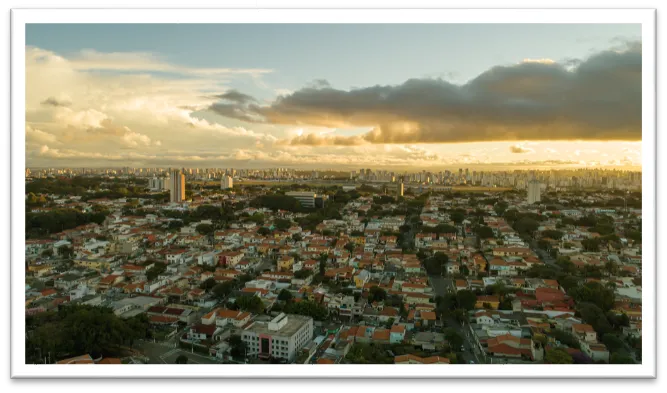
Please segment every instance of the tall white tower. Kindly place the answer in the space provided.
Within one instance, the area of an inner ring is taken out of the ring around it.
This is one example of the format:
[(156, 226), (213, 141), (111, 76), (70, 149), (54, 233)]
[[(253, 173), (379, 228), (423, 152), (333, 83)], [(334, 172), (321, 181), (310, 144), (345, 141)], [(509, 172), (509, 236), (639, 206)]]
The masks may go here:
[(223, 175), (221, 181), (221, 189), (232, 189), (233, 187), (233, 179), (231, 176)]

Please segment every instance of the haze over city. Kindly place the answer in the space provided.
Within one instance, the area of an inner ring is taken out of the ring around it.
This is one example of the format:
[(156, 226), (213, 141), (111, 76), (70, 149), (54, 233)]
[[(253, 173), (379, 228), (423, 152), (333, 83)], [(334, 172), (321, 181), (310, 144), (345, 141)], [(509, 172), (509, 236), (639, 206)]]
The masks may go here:
[(594, 168), (641, 169), (641, 25), (590, 24), (586, 25), (216, 25), (42, 25), (29, 25), (26, 30), (26, 162), (28, 167), (198, 167), (342, 169), (368, 168), (438, 170), (463, 167), (473, 169)]

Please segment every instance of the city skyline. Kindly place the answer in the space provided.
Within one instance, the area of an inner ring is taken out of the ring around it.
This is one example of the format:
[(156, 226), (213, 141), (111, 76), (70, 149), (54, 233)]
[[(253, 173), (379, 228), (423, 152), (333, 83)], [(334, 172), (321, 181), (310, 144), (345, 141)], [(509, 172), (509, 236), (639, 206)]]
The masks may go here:
[[(316, 168), (338, 167), (347, 169), (367, 167), (403, 170), (419, 166), (433, 170), (462, 166), (482, 168), (574, 167), (641, 168), (641, 26), (633, 25), (229, 25), (44, 25), (26, 27), (26, 155), (28, 167), (114, 166), (121, 162), (135, 166), (222, 166)], [(211, 45), (202, 45), (204, 37), (223, 37)], [(229, 37), (245, 37), (243, 46)]]

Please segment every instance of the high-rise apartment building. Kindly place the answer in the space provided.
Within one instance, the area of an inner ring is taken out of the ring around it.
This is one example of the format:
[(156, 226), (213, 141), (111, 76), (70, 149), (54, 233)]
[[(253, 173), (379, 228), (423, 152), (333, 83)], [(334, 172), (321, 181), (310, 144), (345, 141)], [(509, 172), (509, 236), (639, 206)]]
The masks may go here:
[(170, 202), (183, 202), (185, 199), (185, 175), (179, 170), (174, 170), (171, 172), (170, 185)]
[(223, 175), (221, 182), (221, 187), (223, 190), (226, 189), (232, 189), (233, 187), (233, 179), (231, 176)]
[(535, 179), (528, 181), (527, 190), (528, 192), (527, 201), (530, 205), (541, 200), (540, 198), (541, 186), (540, 182)]

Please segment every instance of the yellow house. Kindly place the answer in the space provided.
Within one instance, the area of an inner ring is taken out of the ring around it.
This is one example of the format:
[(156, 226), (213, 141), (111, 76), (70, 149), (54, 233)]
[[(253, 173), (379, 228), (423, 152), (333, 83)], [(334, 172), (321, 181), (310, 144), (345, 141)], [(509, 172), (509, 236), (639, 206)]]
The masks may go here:
[(499, 296), (479, 296), (478, 295), (476, 305), (475, 303), (475, 308), (480, 309), (485, 308), (485, 304), (491, 307), (491, 309), (497, 310), (499, 306), (500, 301)]
[(366, 283), (370, 280), (370, 274), (369, 272), (365, 270), (361, 270), (353, 277), (356, 288), (363, 288)]
[(95, 270), (108, 269), (109, 267), (109, 262), (101, 260), (89, 259), (77, 259), (73, 261), (75, 265), (90, 268)]
[(366, 241), (366, 238), (363, 236), (356, 236), (350, 238), (351, 241), (358, 245), (365, 245)]
[(280, 271), (291, 271), (294, 263), (294, 258), (291, 256), (287, 255), (285, 256), (281, 256), (278, 260), (277, 264), (279, 272)]
[(39, 277), (47, 275), (52, 273), (53, 269), (51, 266), (45, 265), (32, 265), (28, 267), (28, 270), (33, 273), (34, 276)]

